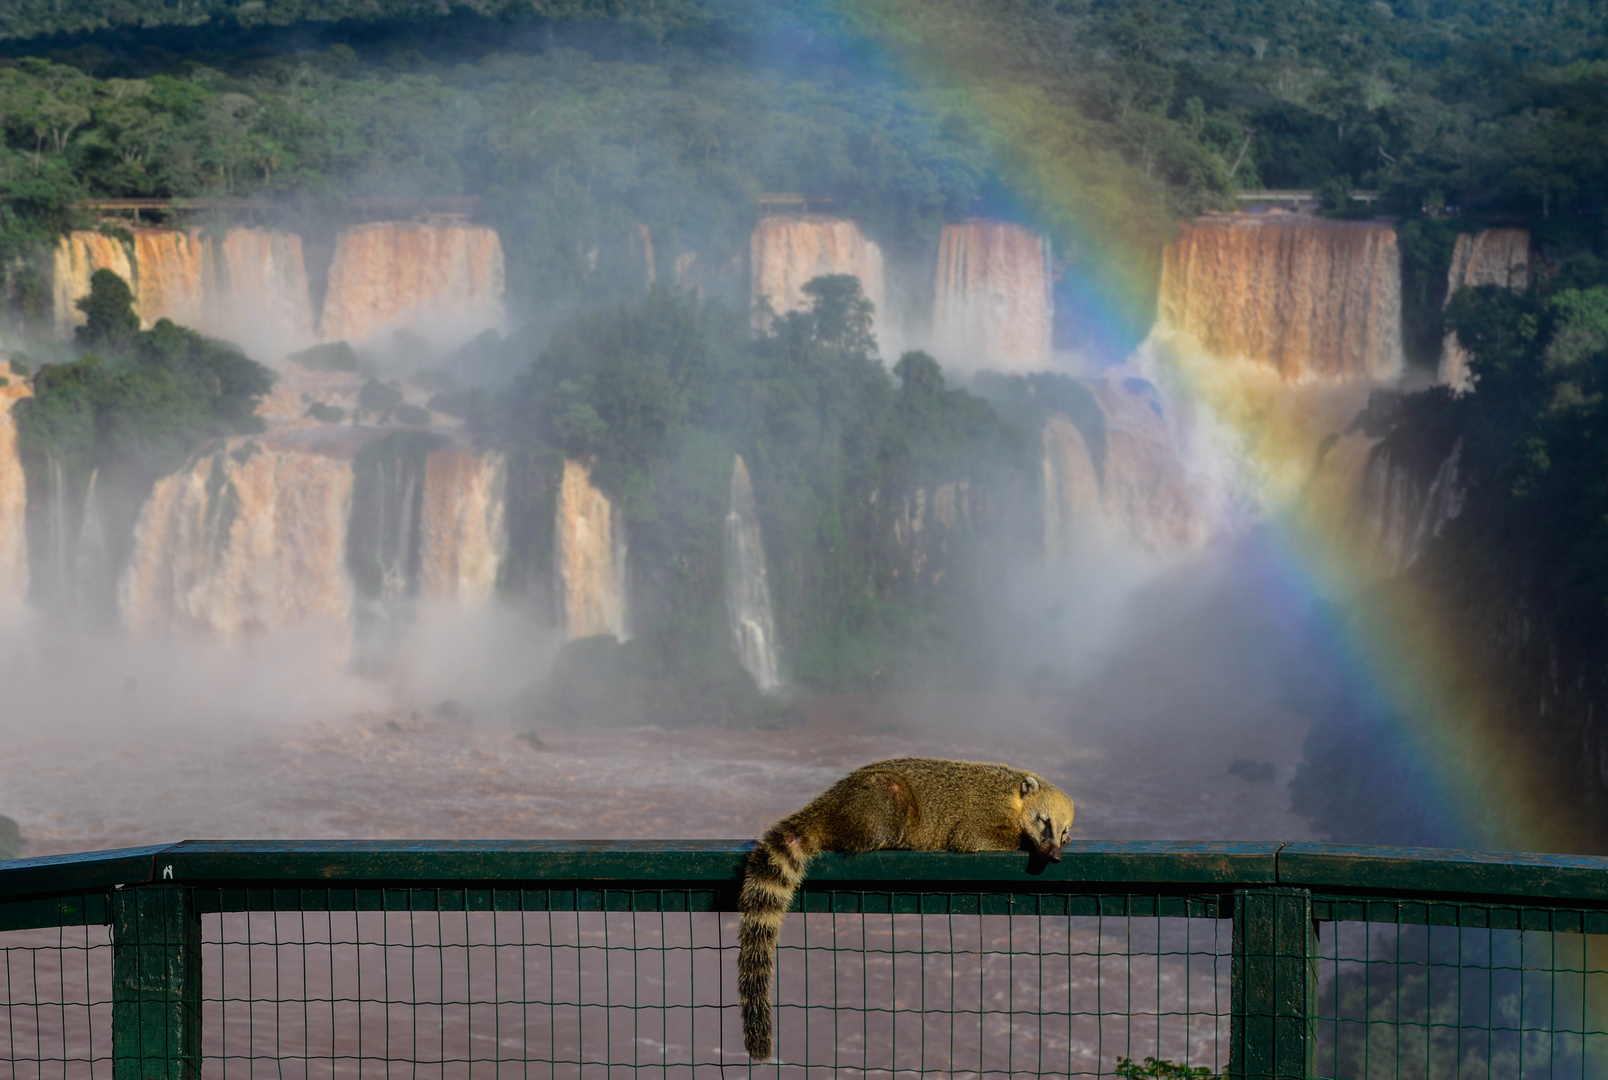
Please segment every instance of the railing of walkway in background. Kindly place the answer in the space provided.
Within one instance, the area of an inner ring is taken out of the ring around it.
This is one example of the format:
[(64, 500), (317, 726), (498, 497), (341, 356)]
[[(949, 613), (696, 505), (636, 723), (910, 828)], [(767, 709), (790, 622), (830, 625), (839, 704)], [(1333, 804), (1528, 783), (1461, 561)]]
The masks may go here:
[[(776, 997), (779, 1061), (751, 1066), (761, 1076), (1182, 1076), (1146, 1059), (1230, 1077), (1600, 1078), (1608, 1072), (1608, 859), (1306, 845), (1078, 844), (1047, 868), (1016, 854), (880, 853), (819, 859), (783, 928)], [(188, 842), (172, 846), (0, 862), (0, 1072), (26, 1080), (336, 1077), (697, 1077), (749, 1072), (735, 1006), (736, 891), (746, 844), (731, 842)]]

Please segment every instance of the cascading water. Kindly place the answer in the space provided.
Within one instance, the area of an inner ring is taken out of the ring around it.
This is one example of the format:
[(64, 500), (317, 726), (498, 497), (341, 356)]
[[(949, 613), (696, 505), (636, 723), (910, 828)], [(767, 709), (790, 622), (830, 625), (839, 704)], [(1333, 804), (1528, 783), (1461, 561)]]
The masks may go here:
[(364, 659), (376, 661), (388, 652), (397, 631), (407, 622), (412, 602), (417, 598), (422, 581), (423, 547), (423, 505), (428, 456), (443, 445), (441, 437), (414, 431), (395, 431), (361, 447), (353, 461), (353, 493), (346, 537), (347, 564), (355, 587), (354, 630)]
[(1270, 218), (1221, 216), (1187, 222), (1164, 253), (1157, 328), (1163, 335), (1182, 335), (1195, 347), (1225, 362), (1240, 361), (1273, 368), (1287, 381), (1386, 379), (1398, 375), (1403, 367), (1399, 261), (1395, 233), (1389, 224), (1340, 222), (1278, 214)]
[(506, 543), (503, 525), (505, 470), (502, 456), (430, 441), (381, 439), (360, 450), (356, 459), (295, 444), (266, 450), (249, 441), (158, 481), (136, 525), (134, 554), (118, 588), (121, 620), (130, 631), (199, 632), (225, 638), (260, 635), (289, 627), (318, 628), (344, 643), (350, 626), (361, 644), (378, 652), (391, 643), (383, 632), (397, 627), (415, 598), (476, 606), (490, 600)]
[(25, 498), (29, 606), (70, 622), (82, 620), (98, 626), (115, 613), (115, 529), (108, 529), (107, 516), (117, 518), (132, 509), (112, 485), (103, 485), (99, 472), (86, 467), (82, 461), (70, 461), (56, 454), (26, 466), (37, 482), (28, 482)]
[(941, 234), (934, 313), (933, 350), (943, 361), (968, 368), (985, 367), (1001, 370), (1035, 370), (1043, 367), (1051, 352), (1053, 305), (1049, 240), (1028, 228), (1003, 222), (977, 220), (945, 226)]
[(1042, 500), (1044, 553), (1047, 564), (1053, 567), (1070, 564), (1090, 530), (1096, 527), (1103, 513), (1099, 478), (1082, 433), (1068, 418), (1059, 415), (1049, 418), (1041, 432), (1043, 493)]
[(214, 251), (213, 294), (207, 302), (206, 328), (225, 337), (255, 341), (267, 337), (283, 352), (299, 347), (312, 340), (314, 329), (309, 286), (300, 235), (249, 228), (232, 228), (224, 235), (220, 259)]
[(321, 625), (343, 640), (353, 598), (345, 564), (348, 508), (352, 497), (353, 473), (350, 460), (315, 453), (262, 450), (251, 444), (217, 453), (157, 482), (135, 528), (134, 556), (118, 587), (122, 624), (135, 631), (197, 631), (223, 637), (255, 636), (291, 626)]
[(466, 446), (444, 446), (432, 452), (426, 460), (420, 539), (420, 590), (425, 599), (471, 605), (483, 605), (492, 599), (506, 547), (505, 500), (507, 477), (506, 461), (501, 453), (478, 453)]
[(611, 499), (592, 484), (588, 465), (574, 460), (565, 460), (555, 515), (555, 561), (556, 592), (561, 606), (560, 619), (569, 640), (608, 633), (623, 641), (629, 637), (625, 583), (627, 547), (624, 525)]
[(1374, 448), (1368, 459), (1360, 494), (1364, 550), (1381, 574), (1389, 576), (1412, 566), (1448, 523), (1460, 514), (1465, 493), (1460, 473), (1461, 439), (1457, 440), (1427, 484), (1393, 456), (1385, 445)]
[[(1462, 288), (1489, 285), (1521, 291), (1528, 286), (1530, 238), (1529, 230), (1518, 228), (1503, 228), (1458, 234), (1448, 274), (1447, 303)], [(1462, 393), (1474, 388), (1468, 365), (1469, 357), (1454, 332), (1448, 331), (1444, 338), (1438, 373), (1439, 381)]]
[(504, 287), (504, 261), (498, 234), (492, 229), (448, 219), (422, 222), (385, 222), (352, 227), (340, 233), (330, 271), (321, 321), (321, 335), (328, 340), (364, 341), (389, 328), (447, 321), (466, 336), (502, 321), (501, 300)]
[(132, 243), (94, 231), (73, 231), (59, 241), (54, 256), (54, 309), (58, 336), (66, 337), (85, 320), (74, 304), (89, 291), (89, 278), (98, 269), (110, 269), (129, 283), (142, 327), (149, 328), (162, 318), (206, 332), (256, 344), (265, 337), (281, 350), (306, 344), (312, 333), (311, 306), (299, 235), (248, 228), (229, 229), (220, 240), (201, 231), (140, 228), (131, 231)]
[(1163, 554), (1190, 549), (1207, 539), (1208, 517), (1200, 503), (1201, 495), (1185, 467), (1184, 457), (1165, 418), (1157, 388), (1140, 378), (1094, 380), (1089, 385), (1104, 417), (1105, 436), (1100, 489), (1105, 521), (1116, 535), (1129, 537), (1148, 551)]
[(780, 685), (775, 631), (762, 535), (751, 481), (743, 458), (739, 454), (735, 459), (731, 484), (730, 508), (725, 520), (725, 592), (734, 648), (741, 664), (754, 678), (761, 691), (770, 692)]
[(26, 383), (16, 381), (0, 387), (0, 626), (19, 615), (26, 603), (28, 591), (28, 575), (25, 478), (18, 452), (15, 422), (11, 414), (14, 404), (32, 393)]
[(859, 279), (863, 293), (873, 303), (879, 327), (886, 320), (884, 266), (880, 247), (866, 238), (854, 221), (822, 215), (770, 215), (761, 220), (752, 234), (750, 248), (750, 287), (756, 328), (764, 328), (759, 306), (766, 299), (777, 316), (810, 307), (803, 288), (811, 279), (822, 275), (849, 274)]
[(183, 326), (200, 327), (205, 324), (208, 312), (208, 270), (207, 246), (198, 232), (142, 228), (134, 230), (134, 279), (130, 282), (135, 292), (135, 308), (140, 317), (142, 327), (148, 329), (163, 317)]

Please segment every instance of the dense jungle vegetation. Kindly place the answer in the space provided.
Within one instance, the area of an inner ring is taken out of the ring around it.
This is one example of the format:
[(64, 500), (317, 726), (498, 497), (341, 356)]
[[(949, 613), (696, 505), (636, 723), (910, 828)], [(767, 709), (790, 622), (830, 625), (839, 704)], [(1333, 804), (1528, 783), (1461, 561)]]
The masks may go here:
[[(1231, 204), (1235, 190), (1271, 186), (1385, 189), (1396, 213), (1453, 205), (1467, 214), (1530, 216), (1565, 234), (1608, 206), (1608, 77), (1599, 1), (1458, 4), (1437, 0), (1306, 5), (1227, 0), (945, 2), (920, 5), (654, 0), (487, 3), (441, 13), (434, 5), (204, 2), (179, 6), (129, 0), (120, 4), (23, 3), (11, 9), (0, 51), (0, 258), (16, 261), (72, 219), (75, 200), (112, 196), (256, 195), (287, 203), (286, 220), (314, 231), (337, 198), (372, 195), (476, 195), (509, 249), (511, 299), (533, 307), (639, 286), (647, 271), (631, 244), (638, 222), (652, 226), (660, 278), (684, 252), (696, 252), (705, 287), (717, 286), (744, 245), (762, 192), (805, 192), (861, 217), (889, 251), (921, 253), (942, 222), (982, 210), (1026, 216), (1050, 230), (1076, 278), (1143, 333), (1158, 251), (1176, 214)], [(1407, 247), (1432, 282), (1444, 243)], [(38, 285), (13, 272), (12, 300), (39, 303)], [(1096, 266), (1137, 276), (1117, 289), (1091, 273)]]
[[(818, 686), (876, 686), (894, 677), (978, 686), (999, 670), (981, 620), (991, 608), (984, 595), (1007, 560), (971, 558), (975, 545), (1008, 541), (1001, 529), (926, 518), (924, 536), (899, 542), (894, 525), (943, 484), (971, 491), (971, 518), (987, 519), (1034, 475), (1033, 423), (1009, 426), (984, 399), (948, 386), (935, 360), (917, 351), (884, 366), (870, 332), (871, 309), (853, 277), (835, 275), (811, 282), (812, 308), (778, 318), (769, 334), (753, 338), (744, 315), (660, 286), (642, 297), (578, 318), (561, 330), (500, 404), (497, 426), (516, 463), (515, 502), (510, 508), (511, 586), (538, 593), (550, 582), (553, 499), (564, 457), (593, 461), (594, 482), (619, 495), (632, 541), (633, 638), (615, 658), (628, 669), (680, 676), (656, 681), (656, 715), (709, 715), (709, 701), (729, 700), (697, 684), (718, 678), (745, 680), (731, 656), (723, 587), (723, 544), (735, 453), (741, 453), (763, 498), (760, 505), (779, 634), (794, 677)], [(607, 647), (592, 644), (575, 660), (591, 669), (609, 661)], [(575, 687), (616, 694), (606, 681), (575, 679)], [(686, 695), (686, 710), (664, 697)]]

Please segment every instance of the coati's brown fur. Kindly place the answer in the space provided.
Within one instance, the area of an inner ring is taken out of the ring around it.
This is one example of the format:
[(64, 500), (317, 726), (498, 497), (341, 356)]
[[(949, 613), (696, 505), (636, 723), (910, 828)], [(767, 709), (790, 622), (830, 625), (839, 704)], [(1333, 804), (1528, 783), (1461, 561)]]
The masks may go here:
[(857, 853), (883, 849), (966, 852), (1025, 849), (1058, 862), (1073, 816), (1073, 803), (1065, 793), (1032, 772), (1005, 765), (925, 758), (899, 758), (872, 763), (853, 771), (805, 807), (777, 823), (760, 838), (749, 857), (738, 905), (740, 912), (738, 974), (745, 1046), (752, 1060), (770, 1059), (773, 1049), (770, 992), (780, 925), (811, 859), (822, 851)]

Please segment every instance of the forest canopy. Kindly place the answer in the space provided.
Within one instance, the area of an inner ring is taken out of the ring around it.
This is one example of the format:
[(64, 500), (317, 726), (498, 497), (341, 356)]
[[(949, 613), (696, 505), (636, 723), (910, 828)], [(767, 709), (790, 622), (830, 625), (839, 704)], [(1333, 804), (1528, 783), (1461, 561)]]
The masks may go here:
[[(1450, 4), (1419, 0), (1306, 7), (1264, 2), (976, 2), (746, 5), (729, 2), (484, 4), (443, 14), (415, 3), (309, 5), (285, 2), (172, 6), (131, 0), (119, 5), (23, 4), (8, 24), (10, 60), (0, 60), (0, 257), (18, 259), (71, 222), (76, 200), (112, 197), (256, 196), (277, 201), (289, 224), (311, 229), (350, 196), (474, 196), (505, 239), (515, 304), (549, 304), (643, 283), (646, 272), (628, 239), (640, 223), (652, 228), (660, 277), (684, 250), (698, 250), (706, 274), (741, 252), (765, 192), (802, 192), (860, 218), (886, 249), (931, 247), (940, 224), (979, 212), (1029, 218), (1050, 229), (1068, 262), (1117, 244), (1143, 292), (1176, 215), (1232, 205), (1234, 191), (1262, 187), (1380, 188), (1398, 214), (1433, 206), (1578, 224), (1608, 207), (1608, 59), (1589, 2)], [(39, 291), (24, 280), (10, 289), (18, 303)]]

